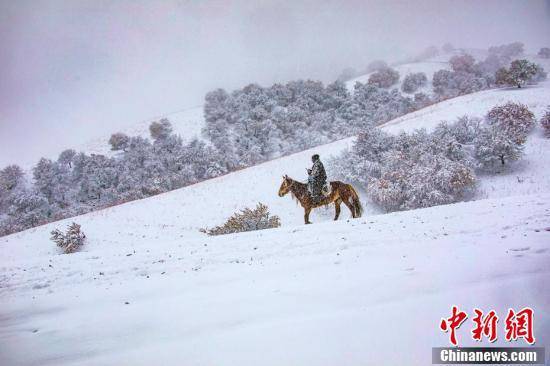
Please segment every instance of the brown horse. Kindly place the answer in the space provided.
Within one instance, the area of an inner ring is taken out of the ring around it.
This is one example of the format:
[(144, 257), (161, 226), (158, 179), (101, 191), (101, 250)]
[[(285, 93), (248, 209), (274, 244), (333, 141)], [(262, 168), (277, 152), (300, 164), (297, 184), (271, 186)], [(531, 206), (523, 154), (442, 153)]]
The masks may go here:
[(334, 181), (330, 182), (331, 190), (330, 195), (323, 198), (319, 203), (314, 203), (310, 195), (306, 184), (302, 183), (284, 175), (282, 184), (281, 185), (278, 194), (281, 198), (289, 192), (298, 200), (305, 211), (304, 218), (306, 224), (312, 224), (309, 220), (309, 215), (312, 209), (317, 207), (324, 206), (335, 203), (335, 215), (334, 220), (338, 220), (340, 213), (340, 206), (342, 202), (348, 207), (351, 212), (353, 218), (361, 217), (363, 209), (356, 191), (351, 185), (338, 181)]

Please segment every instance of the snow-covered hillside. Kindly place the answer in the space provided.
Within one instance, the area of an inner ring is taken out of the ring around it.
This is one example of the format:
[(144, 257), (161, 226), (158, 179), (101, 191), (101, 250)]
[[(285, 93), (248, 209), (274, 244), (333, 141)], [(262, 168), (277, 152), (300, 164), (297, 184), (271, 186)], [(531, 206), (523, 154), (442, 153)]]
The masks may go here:
[(112, 152), (108, 143), (111, 134), (115, 132), (122, 132), (130, 136), (139, 136), (149, 138), (150, 136), (149, 127), (151, 122), (166, 118), (170, 120), (175, 133), (181, 136), (185, 142), (192, 139), (201, 137), (201, 130), (204, 125), (204, 119), (202, 106), (186, 109), (181, 111), (145, 120), (137, 124), (124, 128), (119, 131), (111, 131), (106, 135), (97, 137), (83, 145), (76, 148), (76, 150), (85, 152), (91, 154), (101, 154), (109, 156)]
[[(547, 158), (550, 144), (538, 127), (529, 138), (522, 164), (515, 170), (497, 177), (483, 177), (478, 201), (382, 215), (366, 203), (366, 216), (353, 221), (344, 207), (339, 223), (332, 223), (333, 209), (318, 211), (312, 218), (314, 225), (302, 225), (303, 211), (289, 196), (281, 198), (276, 195), (284, 173), (303, 180), (313, 152), (319, 153), (325, 160), (351, 145), (351, 138), (275, 160), (188, 187), (0, 238), (0, 364), (110, 365), (121, 364), (315, 364), (430, 364), (431, 347), (448, 345), (447, 335), (437, 329), (439, 318), (449, 315), (451, 303), (470, 311), (475, 306), (504, 312), (507, 307), (533, 306), (537, 319), (547, 319), (549, 306), (547, 294), (550, 289), (550, 162)], [(534, 87), (485, 91), (446, 101), (386, 123), (382, 128), (392, 133), (417, 128), (433, 128), (440, 120), (452, 120), (463, 115), (482, 116), (493, 106), (511, 100), (527, 104), (538, 118), (550, 102), (550, 83)], [(198, 231), (201, 227), (217, 225), (238, 209), (261, 201), (269, 206), (272, 213), (280, 216), (283, 228), (219, 237), (208, 237)], [(82, 253), (59, 255), (48, 234), (54, 227), (63, 228), (73, 220), (81, 224), (88, 241)], [(542, 320), (534, 328), (540, 344), (549, 344), (550, 327)], [(467, 344), (468, 332), (465, 328), (460, 337)]]
[[(550, 290), (550, 234), (549, 230), (550, 196), (536, 195), (473, 202), (366, 218), (345, 222), (300, 226), (213, 238), (174, 237), (159, 239), (154, 237), (138, 240), (127, 236), (129, 227), (123, 222), (117, 230), (109, 229), (112, 241), (99, 246), (93, 240), (85, 252), (69, 255), (29, 255), (16, 261), (3, 259), (0, 363), (7, 365), (121, 365), (182, 365), (281, 365), (388, 364), (429, 365), (432, 346), (448, 345), (448, 336), (437, 329), (440, 318), (449, 315), (451, 303), (469, 312), (475, 307), (495, 309), (501, 315), (510, 307), (532, 306), (536, 312), (535, 332), (539, 344), (549, 344), (547, 320), (550, 303), (546, 295)], [(470, 344), (468, 326), (461, 327), (460, 344)]]

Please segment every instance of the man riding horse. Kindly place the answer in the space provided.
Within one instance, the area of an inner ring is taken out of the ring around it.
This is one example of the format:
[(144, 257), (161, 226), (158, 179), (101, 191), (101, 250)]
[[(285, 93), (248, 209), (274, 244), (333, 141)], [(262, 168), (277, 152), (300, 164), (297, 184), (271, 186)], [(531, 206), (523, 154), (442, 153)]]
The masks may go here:
[(313, 164), (312, 168), (307, 170), (308, 174), (308, 190), (315, 204), (319, 203), (323, 198), (323, 191), (325, 188), (327, 177), (326, 172), (318, 154), (312, 155), (312, 160)]

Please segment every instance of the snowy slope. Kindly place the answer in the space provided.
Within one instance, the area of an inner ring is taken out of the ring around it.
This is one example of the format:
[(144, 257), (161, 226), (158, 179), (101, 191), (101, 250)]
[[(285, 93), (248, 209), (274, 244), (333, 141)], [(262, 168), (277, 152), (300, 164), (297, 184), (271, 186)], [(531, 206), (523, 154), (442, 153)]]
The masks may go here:
[(172, 124), (175, 133), (181, 136), (185, 142), (192, 139), (201, 137), (201, 130), (204, 125), (203, 106), (199, 106), (177, 112), (148, 119), (136, 124), (120, 129), (120, 131), (110, 131), (106, 134), (98, 137), (81, 146), (77, 147), (76, 150), (90, 153), (108, 155), (112, 154), (108, 141), (112, 133), (117, 132), (122, 132), (130, 136), (138, 136), (150, 138), (149, 127), (152, 121), (157, 121), (163, 118), (167, 118)]
[[(350, 146), (351, 138), (265, 163), (175, 191), (80, 216), (0, 238), (0, 364), (90, 364), (179, 364), (202, 365), (231, 364), (398, 364), (429, 365), (430, 346), (447, 346), (447, 336), (437, 331), (437, 323), (454, 302), (469, 311), (474, 307), (494, 308), (502, 314), (506, 307), (533, 306), (542, 319), (548, 319), (549, 302), (543, 294), (550, 291), (550, 231), (550, 163), (546, 157), (550, 141), (541, 137), (539, 128), (529, 138), (521, 169), (496, 177), (484, 178), (479, 201), (377, 216), (369, 205), (364, 218), (348, 221), (349, 214), (344, 207), (339, 223), (330, 222), (334, 210), (320, 210), (313, 216), (314, 226), (302, 225), (302, 209), (289, 197), (280, 198), (276, 195), (283, 173), (302, 180), (312, 152), (318, 152), (325, 159)], [(550, 84), (537, 87), (487, 91), (450, 100), (386, 123), (382, 128), (393, 133), (422, 127), (430, 129), (441, 120), (452, 120), (464, 114), (483, 116), (492, 106), (512, 99), (528, 105), (539, 117), (550, 100)], [(201, 227), (217, 225), (237, 209), (262, 201), (283, 220), (281, 229), (210, 238), (197, 231)], [(63, 227), (72, 220), (79, 222), (89, 237), (83, 252), (59, 256), (48, 235), (54, 227)], [(549, 323), (538, 322), (536, 331), (540, 344), (549, 344)], [(395, 352), (395, 344), (405, 348)]]
[[(528, 305), (535, 309), (537, 345), (549, 345), (550, 335), (548, 324), (550, 280), (550, 227), (550, 195), (537, 195), (478, 201), (332, 223), (293, 227), (212, 238), (175, 237), (161, 240), (150, 238), (139, 247), (129, 238), (111, 231), (111, 242), (100, 248), (93, 241), (85, 252), (68, 255), (29, 257), (15, 261), (3, 259), (0, 363), (4, 365), (148, 365), (152, 364), (173, 365), (324, 365), (347, 364), (430, 365), (431, 346), (448, 346), (448, 336), (437, 329), (440, 318), (449, 315), (452, 303), (471, 314), (473, 307), (492, 309), (503, 315), (509, 306), (518, 309)], [(461, 344), (468, 345), (470, 324), (465, 324), (458, 333)], [(501, 334), (497, 346), (506, 345)]]
[[(300, 225), (303, 221), (303, 211), (289, 196), (281, 198), (276, 195), (284, 173), (303, 181), (306, 176), (305, 168), (310, 165), (310, 155), (318, 153), (326, 160), (350, 146), (354, 139), (346, 139), (268, 162), (246, 169), (167, 193), (80, 216), (78, 222), (95, 233), (97, 245), (112, 245), (112, 230), (120, 231), (120, 236), (147, 242), (152, 239), (162, 239), (181, 236), (203, 236), (198, 230), (207, 226), (211, 227), (221, 223), (236, 210), (261, 202), (268, 205), (273, 214), (280, 216), (283, 225)], [(510, 100), (526, 103), (539, 117), (550, 100), (550, 84), (535, 88), (486, 91), (449, 100), (399, 118), (382, 126), (384, 130), (395, 133), (416, 128), (433, 128), (440, 120), (452, 120), (466, 113), (482, 116), (494, 105)], [(550, 164), (545, 153), (550, 147), (550, 140), (543, 138), (538, 127), (526, 143), (526, 153), (519, 168), (507, 174), (485, 178), (481, 185), (479, 197), (499, 197), (522, 194), (546, 193), (550, 184)], [(28, 254), (37, 252), (51, 253), (55, 249), (36, 243), (42, 243), (53, 228), (65, 225), (74, 219), (67, 219), (0, 239), (0, 243), (7, 242), (0, 247), (1, 255), (17, 257), (19, 250)], [(333, 208), (313, 211), (313, 222), (329, 220), (333, 217)], [(377, 213), (367, 202), (364, 206), (367, 215)], [(349, 213), (344, 207), (341, 219), (349, 217)], [(156, 234), (151, 238), (151, 231)], [(360, 192), (364, 200), (365, 194)]]

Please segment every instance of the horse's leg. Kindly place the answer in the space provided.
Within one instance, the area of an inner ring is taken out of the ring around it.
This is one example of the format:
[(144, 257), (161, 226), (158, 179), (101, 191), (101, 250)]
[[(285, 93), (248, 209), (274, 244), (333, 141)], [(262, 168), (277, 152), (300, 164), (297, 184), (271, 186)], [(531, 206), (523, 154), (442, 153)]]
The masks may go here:
[[(344, 203), (349, 209), (352, 215), (352, 218), (356, 218), (355, 211), (353, 204), (347, 201), (349, 200), (345, 199), (343, 201)], [(346, 197), (349, 198), (351, 197)]]
[(341, 210), (340, 204), (341, 206), (342, 201), (341, 199), (337, 199), (334, 203), (335, 203), (335, 214), (334, 221), (338, 220)]
[(309, 208), (304, 208), (305, 210), (304, 218), (305, 222), (305, 224), (311, 224), (311, 222), (309, 220), (309, 215), (311, 211), (311, 207), (307, 207)]

